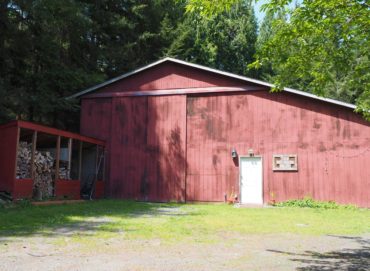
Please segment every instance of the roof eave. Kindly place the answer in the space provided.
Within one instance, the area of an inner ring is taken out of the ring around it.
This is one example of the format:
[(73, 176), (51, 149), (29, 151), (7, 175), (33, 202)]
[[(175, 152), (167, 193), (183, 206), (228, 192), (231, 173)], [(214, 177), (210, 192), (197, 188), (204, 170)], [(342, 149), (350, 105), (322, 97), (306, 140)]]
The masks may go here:
[(84, 95), (101, 88), (111, 84), (118, 81), (135, 74), (145, 70), (162, 63), (169, 60), (171, 58), (165, 58), (163, 59), (162, 59), (147, 65), (139, 68), (132, 71), (119, 76), (111, 79), (99, 84), (86, 89), (82, 91), (67, 97), (67, 99), (76, 98), (77, 98)]
[[(123, 79), (143, 71), (160, 64), (168, 61), (195, 68), (217, 74), (236, 79), (250, 83), (253, 83), (271, 88), (275, 87), (273, 84), (259, 80), (222, 71), (197, 64), (191, 63), (173, 58), (167, 57), (162, 59), (145, 66), (139, 68), (132, 71), (111, 79), (102, 83), (91, 87), (68, 97), (66, 99), (78, 98), (84, 95), (106, 86)], [(357, 107), (352, 104), (336, 100), (319, 96), (306, 92), (290, 88), (284, 88), (283, 90), (287, 92), (322, 101), (338, 105), (349, 108), (354, 109)]]

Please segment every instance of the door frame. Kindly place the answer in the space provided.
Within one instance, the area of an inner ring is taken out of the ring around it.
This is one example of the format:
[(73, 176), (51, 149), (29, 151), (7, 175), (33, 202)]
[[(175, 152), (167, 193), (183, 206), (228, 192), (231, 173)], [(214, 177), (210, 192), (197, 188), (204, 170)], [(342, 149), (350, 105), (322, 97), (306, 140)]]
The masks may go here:
[(241, 162), (242, 158), (260, 158), (261, 164), (261, 176), (262, 194), (262, 206), (264, 203), (264, 180), (263, 176), (264, 171), (263, 164), (263, 156), (261, 155), (252, 155), (254, 156), (246, 155), (239, 155), (239, 161), (238, 159), (239, 165), (239, 203), (242, 204), (242, 187), (241, 172), (242, 168), (241, 166)]

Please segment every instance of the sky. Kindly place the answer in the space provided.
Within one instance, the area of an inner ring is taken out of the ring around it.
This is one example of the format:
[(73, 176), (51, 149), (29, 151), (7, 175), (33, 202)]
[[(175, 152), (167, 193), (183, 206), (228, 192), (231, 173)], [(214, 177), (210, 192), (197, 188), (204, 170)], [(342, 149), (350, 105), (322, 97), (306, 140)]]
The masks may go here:
[[(262, 21), (264, 17), (264, 12), (260, 11), (261, 6), (266, 3), (270, 1), (268, 0), (257, 0), (259, 1), (254, 0), (254, 6), (255, 14), (258, 20), (259, 25)], [(294, 0), (296, 1), (292, 1), (292, 3), (288, 6), (292, 7), (295, 6), (296, 3), (302, 3), (303, 0)]]
[(264, 17), (264, 13), (260, 11), (261, 6), (268, 1), (264, 0), (258, 0), (260, 1), (256, 1), (258, 2), (254, 4), (254, 7), (255, 13), (259, 23), (261, 23)]

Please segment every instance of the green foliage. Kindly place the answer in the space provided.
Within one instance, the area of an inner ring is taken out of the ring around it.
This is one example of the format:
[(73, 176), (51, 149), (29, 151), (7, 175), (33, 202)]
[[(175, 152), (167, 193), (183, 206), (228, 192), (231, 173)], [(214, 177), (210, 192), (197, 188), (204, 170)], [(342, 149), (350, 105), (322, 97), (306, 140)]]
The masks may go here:
[(364, 113), (365, 117), (369, 119), (370, 101), (370, 77), (369, 73), (370, 67), (370, 9), (366, 1), (348, 0), (326, 0), (304, 1), (298, 7), (291, 9), (286, 8), (287, 0), (272, 0), (262, 7), (270, 14), (274, 14), (274, 19), (270, 22), (271, 34), (259, 44), (257, 60), (250, 66), (255, 68), (264, 67), (272, 68), (273, 72), (272, 79), (279, 90), (285, 86), (295, 87), (315, 94), (338, 99), (352, 103), (357, 103), (357, 111)]
[(242, 2), (241, 0), (216, 0), (218, 1), (210, 0), (187, 0), (186, 11), (190, 13), (196, 13), (203, 17), (209, 18), (215, 15), (228, 11), (237, 3)]
[(26, 1), (22, 0), (8, 0), (0, 2), (0, 95), (5, 98), (0, 99), (0, 122), (16, 118), (49, 124), (59, 127), (77, 128), (78, 110), (77, 102), (63, 99), (67, 96), (87, 87), (157, 59), (163, 55), (163, 50), (170, 44), (165, 28), (170, 29), (176, 26), (179, 15), (184, 13), (184, 6), (171, 0), (140, 1), (104, 0), (99, 1), (69, 0), (65, 1), (51, 0)]
[(21, 200), (16, 201), (16, 207), (21, 208), (26, 208), (31, 206), (31, 202), (29, 200), (25, 199), (21, 199)]
[(16, 209), (27, 208), (31, 206), (31, 205), (30, 201), (26, 200), (19, 200), (15, 202), (9, 201), (2, 201), (0, 198), (0, 209), (4, 209), (2, 210), (9, 209)]
[(304, 199), (300, 199), (290, 200), (284, 202), (280, 202), (273, 205), (279, 207), (293, 207), (306, 208), (327, 209), (348, 209), (352, 210), (358, 208), (354, 205), (340, 205), (333, 201), (316, 201), (309, 197), (305, 197)]
[(31, 0), (5, 0), (0, 3), (0, 123), (16, 118), (44, 123), (62, 128), (78, 129), (78, 102), (64, 98), (82, 89), (156, 60), (164, 56), (171, 56), (243, 75), (262, 78), (275, 83), (275, 91), (288, 86), (357, 104), (357, 110), (370, 120), (370, 84), (369, 35), (370, 31), (369, 6), (365, 1), (345, 0), (329, 0), (303, 1), (302, 5), (292, 10), (286, 9), (287, 0), (272, 0), (264, 6), (267, 16), (262, 24), (257, 38), (257, 25), (251, 0), (223, 0), (219, 1), (201, 0), (101, 0), (97, 1), (77, 0)]
[(194, 62), (242, 74), (250, 74), (246, 65), (254, 60), (257, 26), (250, 1), (223, 1), (225, 9), (211, 1), (206, 2), (204, 8), (220, 14), (211, 18), (205, 17), (203, 13), (191, 12), (191, 5), (199, 7), (201, 1), (167, 0), (146, 0), (142, 1), (102, 0), (97, 1), (77, 0), (60, 1), (56, 0), (7, 0), (0, 3), (0, 96), (0, 123), (15, 118), (43, 123), (62, 128), (78, 129), (78, 101), (63, 99), (80, 90), (156, 60), (166, 55), (174, 56)]
[(174, 39), (166, 51), (166, 55), (186, 60), (192, 62), (243, 75), (255, 75), (254, 71), (248, 70), (247, 65), (254, 61), (255, 45), (257, 38), (257, 25), (252, 6), (250, 1), (241, 1), (231, 7), (226, 11), (218, 13), (211, 17), (204, 18), (196, 13), (191, 13), (187, 14), (184, 20), (176, 30), (176, 34)]

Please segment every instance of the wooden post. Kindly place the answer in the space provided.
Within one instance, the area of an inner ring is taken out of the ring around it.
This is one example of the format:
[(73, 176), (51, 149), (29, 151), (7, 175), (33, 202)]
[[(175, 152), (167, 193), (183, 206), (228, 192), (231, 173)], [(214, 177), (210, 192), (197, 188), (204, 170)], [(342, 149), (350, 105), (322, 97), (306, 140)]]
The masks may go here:
[(55, 180), (58, 180), (59, 178), (59, 166), (60, 154), (60, 150), (61, 136), (57, 136), (56, 154), (56, 158), (55, 173)]
[(78, 175), (78, 179), (81, 183), (82, 169), (82, 157), (83, 143), (84, 142), (80, 141), (79, 148), (79, 162)]
[(96, 145), (96, 152), (95, 161), (96, 159), (95, 166), (95, 181), (97, 181), (98, 174), (99, 158), (99, 145)]
[(102, 180), (100, 181), (105, 181), (105, 172), (106, 160), (106, 156), (105, 147), (102, 147), (103, 151), (103, 169)]
[(34, 164), (36, 150), (37, 138), (37, 131), (35, 131), (33, 132), (32, 143), (31, 160), (31, 178), (34, 179), (35, 177), (35, 162)]
[(16, 143), (16, 148), (15, 152), (16, 150), (15, 162), (15, 166), (13, 174), (14, 174), (13, 177), (13, 179), (15, 179), (17, 175), (17, 168), (18, 152), (19, 147), (20, 133), (20, 129), (18, 126), (17, 131), (17, 136), (16, 134), (17, 138)]
[(71, 167), (72, 151), (72, 138), (69, 138), (68, 141), (68, 157), (67, 174), (67, 179), (71, 179), (70, 176)]

